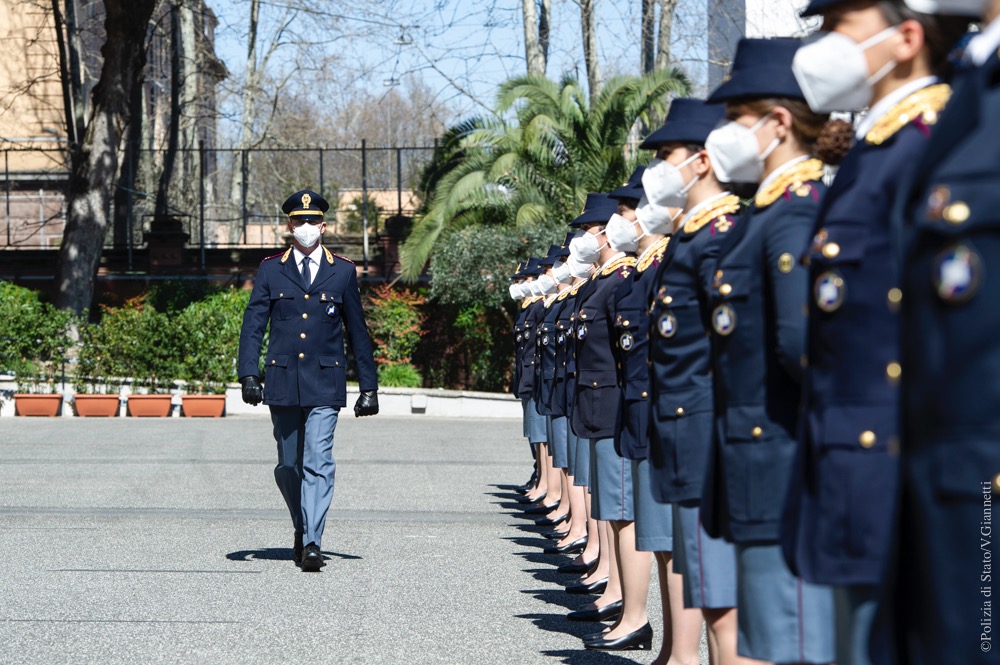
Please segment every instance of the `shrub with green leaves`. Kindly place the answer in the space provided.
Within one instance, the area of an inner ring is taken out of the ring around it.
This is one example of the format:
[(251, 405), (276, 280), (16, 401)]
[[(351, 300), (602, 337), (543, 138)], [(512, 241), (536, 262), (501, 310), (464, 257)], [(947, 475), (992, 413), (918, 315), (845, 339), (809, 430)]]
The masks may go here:
[(61, 374), (72, 340), (69, 334), (75, 319), (70, 311), (56, 309), (51, 303), (42, 302), (35, 291), (0, 280), (0, 371), (16, 375), (19, 392), (56, 392), (56, 378)]
[(415, 388), (422, 386), (422, 377), (416, 368), (409, 363), (401, 363), (397, 364), (383, 364), (378, 367), (378, 382), (381, 387)]
[(366, 319), (375, 344), (374, 353), (376, 364), (385, 365), (409, 363), (423, 333), (422, 328), (425, 318), (418, 308), (425, 302), (423, 297), (407, 289), (395, 289), (389, 285), (378, 285), (369, 296), (366, 311)]
[(182, 341), (178, 378), (187, 382), (187, 393), (221, 394), (225, 392), (227, 384), (236, 380), (240, 331), (243, 313), (249, 299), (250, 292), (231, 289), (213, 294), (202, 300), (191, 303), (178, 314), (174, 321), (175, 333)]

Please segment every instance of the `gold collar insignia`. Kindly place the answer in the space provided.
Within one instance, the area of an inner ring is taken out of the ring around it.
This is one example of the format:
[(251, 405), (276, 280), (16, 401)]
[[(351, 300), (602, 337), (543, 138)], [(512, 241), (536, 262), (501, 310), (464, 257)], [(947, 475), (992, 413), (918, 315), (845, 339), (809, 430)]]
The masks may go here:
[(914, 92), (892, 108), (882, 117), (875, 124), (865, 137), (867, 143), (873, 145), (880, 145), (891, 138), (906, 125), (919, 118), (927, 125), (936, 124), (940, 113), (948, 102), (952, 92), (950, 87), (946, 84), (935, 84)]
[[(739, 211), (740, 201), (738, 196), (731, 194), (720, 198), (704, 209), (700, 211), (686, 221), (683, 228), (683, 232), (687, 234), (691, 234), (695, 233), (710, 222), (725, 215), (734, 213)], [(729, 229), (727, 228), (718, 230), (725, 232)]]
[(778, 176), (755, 196), (754, 203), (758, 209), (764, 208), (771, 205), (784, 195), (789, 190), (797, 196), (804, 197), (812, 193), (812, 186), (809, 181), (821, 181), (823, 174), (823, 163), (817, 159), (808, 159), (789, 168)]
[(636, 270), (640, 273), (644, 271), (655, 262), (661, 260), (671, 238), (667, 236), (658, 241), (646, 251), (643, 257), (636, 263)]
[(290, 246), (284, 253), (281, 258), (280, 261), (281, 263), (285, 263), (291, 254), (292, 253), (292, 249)]
[(607, 277), (619, 269), (625, 267), (632, 267), (636, 265), (636, 260), (634, 257), (624, 256), (613, 262), (602, 270), (601, 277)]

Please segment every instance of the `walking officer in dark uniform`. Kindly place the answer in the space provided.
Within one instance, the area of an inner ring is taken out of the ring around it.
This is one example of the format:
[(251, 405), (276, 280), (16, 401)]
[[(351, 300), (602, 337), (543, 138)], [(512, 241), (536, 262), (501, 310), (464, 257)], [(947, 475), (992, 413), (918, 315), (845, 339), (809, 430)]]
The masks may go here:
[[(355, 417), (378, 414), (377, 379), (370, 336), (365, 321), (354, 264), (320, 245), (329, 204), (317, 193), (304, 189), (288, 198), (282, 206), (294, 243), (283, 253), (262, 261), (244, 317), (241, 331), (238, 366), (244, 401), (254, 406), (264, 401), (269, 407), (279, 456), (274, 476), (289, 510), (294, 527), (294, 558), (304, 571), (317, 572), (324, 564), (320, 548), (327, 512), (332, 500), (336, 467), (332, 452), (335, 429), (341, 407), (346, 406), (346, 354), (343, 334), (346, 329), (356, 361), (360, 391), (355, 407)], [(270, 322), (270, 340), (265, 359), (265, 387), (257, 376), (263, 334)]]

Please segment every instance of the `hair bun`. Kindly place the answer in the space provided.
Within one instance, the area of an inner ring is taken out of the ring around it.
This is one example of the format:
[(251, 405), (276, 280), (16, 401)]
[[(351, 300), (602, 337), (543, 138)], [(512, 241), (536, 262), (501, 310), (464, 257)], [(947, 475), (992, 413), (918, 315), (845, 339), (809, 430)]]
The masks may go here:
[(839, 165), (854, 143), (854, 129), (850, 122), (839, 119), (830, 119), (825, 124), (815, 144), (815, 155), (826, 164), (832, 166)]

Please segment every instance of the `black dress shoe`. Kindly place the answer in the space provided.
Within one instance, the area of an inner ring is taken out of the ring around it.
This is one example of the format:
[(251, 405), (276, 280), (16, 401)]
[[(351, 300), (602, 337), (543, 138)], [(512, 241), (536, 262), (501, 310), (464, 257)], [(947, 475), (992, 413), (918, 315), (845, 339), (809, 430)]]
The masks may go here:
[(567, 618), (572, 621), (585, 621), (592, 622), (616, 619), (621, 613), (623, 606), (623, 601), (619, 600), (601, 608), (575, 611), (568, 614)]
[(652, 645), (653, 631), (649, 623), (633, 632), (624, 636), (609, 640), (602, 637), (584, 643), (586, 649), (595, 650), (650, 650)]
[(558, 526), (569, 519), (569, 513), (565, 513), (555, 518), (545, 518), (535, 521), (536, 526), (551, 527)]
[(562, 532), (555, 530), (541, 534), (547, 539), (550, 540), (558, 541), (563, 539), (567, 536), (568, 532)]
[(591, 642), (596, 640), (603, 639), (606, 634), (610, 631), (610, 627), (599, 632), (593, 633), (588, 634), (581, 637), (581, 639), (584, 643)]
[(557, 501), (551, 504), (541, 504), (535, 505), (524, 510), (524, 513), (530, 515), (545, 514), (557, 508), (559, 504)]
[(527, 505), (534, 505), (542, 501), (546, 496), (546, 494), (542, 494), (537, 497), (533, 499), (529, 499), (527, 496), (518, 499), (519, 503)]
[(586, 583), (581, 583), (566, 587), (566, 592), (572, 594), (600, 594), (605, 591), (608, 583), (608, 578), (604, 578), (588, 584)]
[(297, 565), (301, 564), (303, 552), (302, 533), (294, 533), (293, 554), (293, 560)]
[(310, 543), (304, 547), (301, 565), (303, 572), (318, 572), (325, 564), (319, 547), (314, 543)]
[(579, 552), (584, 550), (588, 541), (587, 535), (577, 540), (562, 546), (558, 546), (558, 545), (547, 547), (543, 550), (545, 554), (562, 554)]
[(572, 563), (561, 566), (557, 569), (557, 573), (568, 574), (582, 574), (591, 572), (591, 568), (595, 565), (597, 560), (588, 563), (587, 562), (575, 564)]

